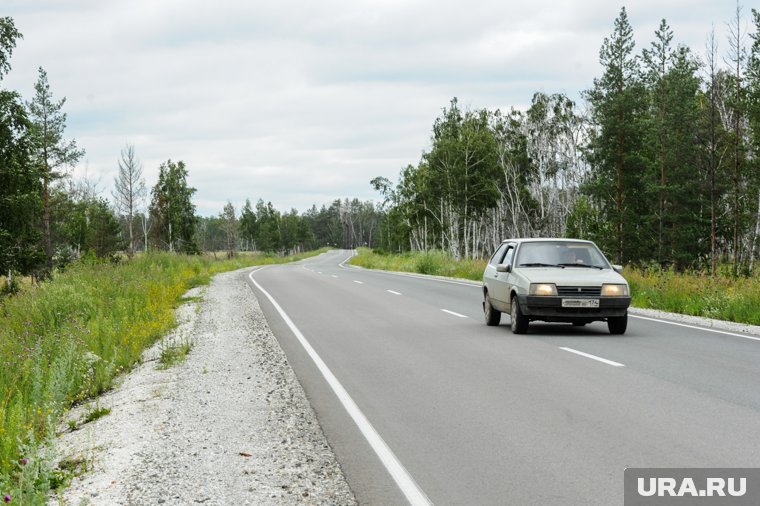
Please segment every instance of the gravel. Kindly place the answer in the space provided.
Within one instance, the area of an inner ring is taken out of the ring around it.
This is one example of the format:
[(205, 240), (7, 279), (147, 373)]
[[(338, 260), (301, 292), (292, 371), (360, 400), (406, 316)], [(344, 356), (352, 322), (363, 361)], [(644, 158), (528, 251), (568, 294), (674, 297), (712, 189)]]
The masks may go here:
[[(302, 388), (264, 318), (254, 294), (244, 279), (248, 269), (217, 275), (209, 286), (192, 290), (186, 295), (198, 299), (177, 309), (177, 329), (143, 355), (143, 363), (122, 378), (115, 390), (71, 411), (61, 427), (62, 432), (57, 441), (57, 453), (62, 461), (80, 462), (87, 471), (74, 479), (70, 487), (50, 499), (50, 504), (136, 505), (149, 504), (253, 505), (320, 504), (352, 505), (357, 504)], [(159, 360), (162, 349), (184, 343), (193, 344), (184, 362), (165, 368)], [(110, 413), (94, 421), (83, 424), (84, 416), (97, 408), (110, 408)]]
[[(55, 446), (61, 462), (76, 462), (87, 471), (74, 478), (70, 486), (49, 499), (51, 505), (193, 505), (264, 505), (317, 504), (352, 505), (357, 504), (301, 386), (270, 329), (245, 276), (249, 269), (216, 275), (210, 285), (187, 292), (194, 300), (179, 307), (175, 315), (178, 325), (168, 336), (144, 353), (142, 363), (120, 379), (116, 389), (68, 412)], [(631, 307), (630, 313), (740, 333), (760, 334), (759, 327)], [(193, 347), (183, 362), (164, 368), (159, 359), (162, 349), (187, 343)], [(104, 407), (112, 411), (94, 422), (84, 423), (86, 415)]]

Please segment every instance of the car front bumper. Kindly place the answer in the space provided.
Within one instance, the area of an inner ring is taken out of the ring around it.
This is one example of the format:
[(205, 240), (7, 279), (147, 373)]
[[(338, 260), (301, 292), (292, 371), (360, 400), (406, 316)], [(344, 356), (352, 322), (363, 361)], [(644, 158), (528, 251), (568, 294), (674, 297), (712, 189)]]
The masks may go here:
[(539, 296), (517, 295), (521, 312), (532, 320), (539, 320), (551, 322), (563, 322), (603, 320), (610, 317), (621, 317), (626, 315), (630, 302), (630, 297), (599, 297), (599, 308), (562, 307), (562, 297), (556, 296)]

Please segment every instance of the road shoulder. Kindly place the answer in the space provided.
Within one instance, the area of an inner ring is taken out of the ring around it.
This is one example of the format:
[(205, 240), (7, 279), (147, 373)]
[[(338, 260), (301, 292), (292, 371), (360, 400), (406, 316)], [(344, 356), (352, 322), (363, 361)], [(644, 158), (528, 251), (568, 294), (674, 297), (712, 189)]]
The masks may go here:
[[(355, 504), (355, 500), (301, 386), (277, 343), (245, 278), (248, 269), (217, 275), (209, 286), (192, 291), (188, 296), (202, 296), (203, 301), (187, 303), (177, 310), (178, 327), (163, 341), (145, 352), (143, 363), (121, 379), (119, 387), (95, 400), (70, 411), (57, 442), (58, 454), (62, 462), (83, 462), (87, 472), (74, 479), (70, 487), (51, 498), (50, 504)], [(183, 363), (164, 369), (158, 367), (161, 349), (174, 343), (192, 342), (193, 348)], [(96, 407), (110, 409), (110, 413), (90, 423), (80, 423)]]

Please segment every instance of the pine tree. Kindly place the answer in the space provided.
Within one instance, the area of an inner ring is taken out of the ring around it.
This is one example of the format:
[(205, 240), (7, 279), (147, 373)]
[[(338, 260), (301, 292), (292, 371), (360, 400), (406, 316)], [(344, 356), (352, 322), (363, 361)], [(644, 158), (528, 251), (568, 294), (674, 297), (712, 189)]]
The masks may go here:
[(31, 134), (34, 153), (33, 158), (36, 165), (42, 176), (43, 226), (44, 244), (47, 272), (51, 273), (53, 266), (53, 250), (50, 218), (50, 196), (51, 184), (67, 175), (63, 170), (76, 164), (84, 154), (83, 150), (78, 149), (74, 140), (66, 141), (63, 136), (66, 125), (66, 114), (61, 111), (66, 99), (54, 100), (47, 77), (47, 73), (40, 67), (33, 100), (26, 103), (32, 125)]
[[(32, 148), (30, 134), (31, 125), (26, 111), (18, 94), (12, 91), (0, 90), (0, 274), (6, 275), (9, 290), (14, 290), (14, 273), (29, 274), (44, 262), (44, 253), (40, 246), (40, 235), (36, 225), (41, 215), (41, 203), (42, 187), (39, 174), (31, 161)], [(9, 61), (16, 44), (16, 40), (22, 37), (9, 17), (0, 18), (0, 81), (10, 69)]]
[(602, 244), (604, 248), (614, 250), (617, 263), (642, 260), (652, 253), (645, 240), (651, 236), (651, 228), (647, 223), (651, 205), (644, 180), (645, 164), (643, 155), (645, 95), (640, 76), (639, 60), (634, 54), (633, 32), (628, 20), (626, 11), (624, 7), (615, 21), (613, 35), (604, 40), (600, 53), (600, 63), (605, 67), (602, 77), (594, 80), (594, 87), (586, 93), (592, 108), (592, 119), (596, 128), (590, 143), (589, 158), (593, 173), (593, 181), (587, 188), (599, 202), (605, 218), (614, 223), (614, 244)]

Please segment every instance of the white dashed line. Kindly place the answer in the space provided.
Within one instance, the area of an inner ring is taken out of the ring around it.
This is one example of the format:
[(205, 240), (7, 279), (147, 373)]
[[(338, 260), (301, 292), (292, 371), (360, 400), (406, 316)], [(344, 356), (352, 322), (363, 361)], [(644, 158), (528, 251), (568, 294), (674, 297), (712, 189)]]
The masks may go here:
[(389, 293), (396, 295), (402, 295), (401, 293), (391, 290), (385, 290)]
[(363, 282), (361, 281), (355, 280), (352, 282), (359, 284), (363, 284)]
[(464, 315), (448, 310), (444, 309), (441, 309), (441, 311), (452, 315), (461, 318), (469, 318), (465, 315)]
[(596, 356), (566, 347), (560, 347), (562, 350), (582, 356), (588, 358), (616, 367), (624, 367), (624, 364), (613, 361)]

